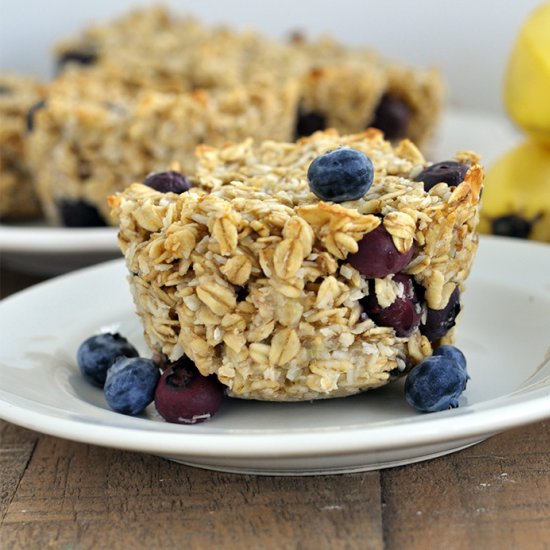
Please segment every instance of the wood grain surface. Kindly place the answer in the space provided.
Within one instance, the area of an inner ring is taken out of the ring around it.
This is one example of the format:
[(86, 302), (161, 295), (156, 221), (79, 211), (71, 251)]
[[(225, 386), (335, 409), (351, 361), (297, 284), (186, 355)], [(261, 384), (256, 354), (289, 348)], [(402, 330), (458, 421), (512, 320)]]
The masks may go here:
[[(81, 444), (40, 434), (0, 421), (0, 549), (139, 549), (144, 548), (305, 549), (499, 549), (550, 549), (550, 422), (542, 422), (501, 434), (466, 450), (425, 462), (386, 470), (344, 475), (307, 477), (269, 477), (229, 474), (192, 468), (157, 457)], [(0, 278), (0, 291), (3, 296), (40, 281), (40, 277), (20, 276), (3, 269)]]

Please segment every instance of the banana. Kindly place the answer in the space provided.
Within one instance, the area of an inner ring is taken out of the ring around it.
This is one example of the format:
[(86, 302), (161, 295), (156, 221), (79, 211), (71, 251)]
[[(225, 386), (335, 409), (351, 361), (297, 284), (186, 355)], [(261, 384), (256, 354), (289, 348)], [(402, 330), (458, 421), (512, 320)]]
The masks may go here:
[(550, 242), (550, 145), (528, 138), (525, 142), (505, 154), (494, 163), (487, 172), (484, 184), (479, 228), (480, 232)]
[(509, 58), (504, 81), (504, 104), (511, 118), (525, 131), (533, 137), (550, 145), (550, 2), (545, 2), (532, 13), (521, 28)]
[(509, 58), (504, 81), (504, 104), (511, 119), (526, 132), (528, 138), (524, 142), (498, 159), (487, 171), (483, 194), (479, 228), (479, 232), (542, 241), (550, 243), (550, 2), (545, 2), (532, 13), (521, 28)]

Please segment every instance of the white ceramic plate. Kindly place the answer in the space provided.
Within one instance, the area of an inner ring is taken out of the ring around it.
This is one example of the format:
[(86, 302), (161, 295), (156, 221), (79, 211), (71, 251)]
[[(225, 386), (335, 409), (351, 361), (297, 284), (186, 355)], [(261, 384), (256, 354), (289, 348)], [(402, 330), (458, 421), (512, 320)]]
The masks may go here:
[[(28, 225), (24, 224), (10, 225), (0, 223), (0, 246), (3, 262), (18, 270), (47, 275), (55, 275), (117, 257), (119, 253), (116, 238), (116, 228), (58, 228), (37, 224)], [(439, 132), (435, 138), (429, 156), (435, 161), (448, 158), (459, 150), (470, 149), (483, 155), (483, 162), (488, 165), (500, 154), (517, 142), (518, 135), (507, 120), (498, 116), (470, 111), (450, 109), (443, 117)]]
[(488, 237), (482, 239), (478, 257), (464, 297), (465, 306), (458, 343), (468, 358), (471, 377), (460, 408), (433, 414), (418, 414), (404, 402), (401, 383), (349, 398), (310, 403), (263, 403), (228, 399), (212, 420), (192, 427), (164, 423), (151, 406), (143, 417), (128, 417), (108, 410), (101, 391), (87, 384), (79, 374), (74, 358), (78, 346), (89, 335), (105, 329), (117, 330), (128, 337), (146, 355), (140, 327), (133, 310), (122, 261), (114, 261), (69, 274), (37, 286), (0, 302), (0, 417), (31, 429), (82, 442), (156, 454), (197, 466), (228, 471), (267, 474), (293, 474), (338, 473), (383, 468), (422, 460), (461, 449), (496, 433), (550, 416), (550, 245)]

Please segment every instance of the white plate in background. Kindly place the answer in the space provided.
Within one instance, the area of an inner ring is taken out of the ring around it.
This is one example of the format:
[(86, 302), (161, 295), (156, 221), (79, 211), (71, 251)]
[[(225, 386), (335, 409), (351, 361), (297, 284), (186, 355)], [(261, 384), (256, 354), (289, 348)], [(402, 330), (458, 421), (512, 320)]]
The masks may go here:
[(38, 223), (20, 224), (11, 224), (1, 223), (0, 228), (0, 257), (2, 264), (15, 270), (34, 274), (51, 276), (56, 275), (119, 257), (120, 253), (117, 242), (117, 228), (111, 227), (75, 228), (54, 227)]
[(196, 466), (233, 472), (281, 475), (325, 474), (369, 470), (411, 463), (456, 451), (501, 431), (550, 417), (550, 245), (495, 237), (483, 237), (464, 298), (464, 313), (459, 329), (458, 346), (465, 352), (471, 377), (460, 408), (437, 413), (419, 415), (404, 401), (401, 382), (350, 398), (304, 403), (268, 403), (227, 399), (211, 421), (191, 426), (164, 423), (156, 414), (152, 405), (142, 417), (129, 417), (110, 411), (100, 390), (87, 384), (79, 374), (74, 357), (79, 344), (88, 336), (105, 329), (120, 331), (147, 356), (141, 329), (132, 305), (123, 261), (110, 262), (48, 281), (0, 302), (0, 418), (28, 428), (75, 441), (159, 455)]
[[(115, 228), (74, 228), (50, 227), (38, 224), (0, 224), (0, 251), (4, 264), (20, 271), (46, 275), (55, 275), (120, 256), (117, 243)], [(515, 130), (505, 118), (487, 113), (450, 109), (443, 115), (439, 130), (428, 153), (429, 158), (435, 162), (449, 158), (457, 151), (469, 149), (482, 155), (482, 163), (489, 165), (501, 154), (519, 141), (519, 137)]]

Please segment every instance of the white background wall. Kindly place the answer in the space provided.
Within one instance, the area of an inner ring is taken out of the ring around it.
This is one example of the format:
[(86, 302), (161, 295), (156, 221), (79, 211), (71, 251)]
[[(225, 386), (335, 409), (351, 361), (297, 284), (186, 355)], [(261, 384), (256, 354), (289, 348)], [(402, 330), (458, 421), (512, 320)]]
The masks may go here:
[[(542, 0), (275, 0), (174, 0), (163, 2), (181, 11), (188, 11), (210, 22), (223, 22), (239, 27), (253, 27), (276, 36), (283, 36), (288, 30), (299, 29), (313, 34), (328, 32), (351, 44), (373, 44), (386, 55), (414, 64), (425, 66), (437, 65), (441, 68), (448, 84), (450, 101), (457, 106), (501, 112), (501, 82), (506, 59), (520, 24)], [(45, 76), (52, 75), (51, 47), (57, 39), (71, 34), (90, 21), (109, 17), (124, 11), (129, 7), (151, 3), (144, 0), (0, 0), (0, 68), (30, 72)]]

